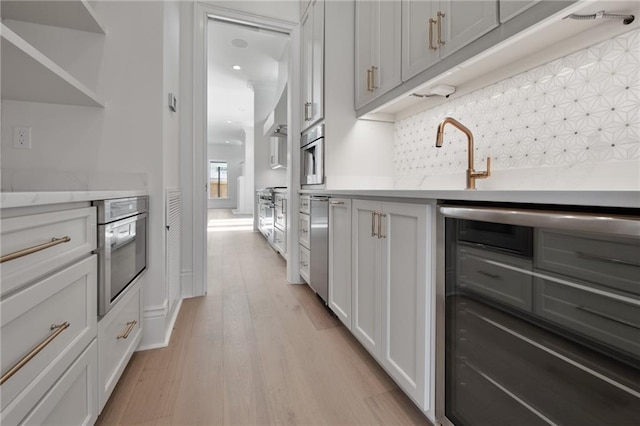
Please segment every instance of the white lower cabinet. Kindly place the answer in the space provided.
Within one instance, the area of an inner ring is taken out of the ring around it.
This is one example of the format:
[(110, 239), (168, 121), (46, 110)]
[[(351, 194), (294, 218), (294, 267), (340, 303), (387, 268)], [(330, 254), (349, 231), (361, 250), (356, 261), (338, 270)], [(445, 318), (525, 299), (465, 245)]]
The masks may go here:
[(328, 302), (330, 308), (344, 324), (347, 328), (351, 329), (351, 210), (351, 200), (331, 198), (329, 202), (329, 249)]
[(102, 410), (141, 339), (142, 331), (141, 281), (138, 281), (125, 297), (98, 322), (98, 348), (99, 370), (99, 387), (98, 391), (99, 405), (99, 412)]
[(431, 408), (432, 334), (433, 242), (435, 237), (432, 233), (432, 205), (358, 200), (352, 201), (352, 332), (419, 407), (427, 412)]
[(97, 378), (97, 343), (95, 339), (78, 358), (29, 414), (21, 424), (30, 425), (36, 424), (41, 425), (93, 425), (98, 417)]

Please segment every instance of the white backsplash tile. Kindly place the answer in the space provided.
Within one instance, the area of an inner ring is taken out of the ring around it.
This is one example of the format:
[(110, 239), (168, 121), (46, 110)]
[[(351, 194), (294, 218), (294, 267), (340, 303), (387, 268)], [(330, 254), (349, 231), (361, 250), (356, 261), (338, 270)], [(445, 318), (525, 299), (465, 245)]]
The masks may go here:
[[(640, 30), (635, 30), (452, 100), (447, 103), (396, 122), (394, 129), (394, 175), (396, 187), (409, 188), (424, 187), (432, 178), (463, 173), (467, 166), (467, 143), (465, 135), (450, 125), (445, 128), (445, 142), (442, 148), (435, 148), (436, 131), (438, 124), (444, 117), (451, 116), (467, 126), (475, 134), (475, 170), (486, 170), (485, 157), (492, 157), (492, 170), (538, 170), (537, 175), (543, 177), (546, 172), (556, 181), (561, 180), (562, 171), (577, 166), (585, 167), (605, 163), (625, 162), (627, 169), (631, 163), (640, 165)], [(630, 186), (628, 182), (617, 181), (615, 175), (610, 177), (609, 185), (614, 189)], [(492, 186), (499, 188), (498, 175), (513, 176), (513, 173), (499, 173), (488, 179), (493, 179)], [(590, 189), (581, 184), (576, 182), (575, 189)], [(635, 189), (640, 189), (639, 181), (633, 184)], [(565, 184), (558, 186), (568, 190)], [(505, 181), (506, 188), (511, 184)]]

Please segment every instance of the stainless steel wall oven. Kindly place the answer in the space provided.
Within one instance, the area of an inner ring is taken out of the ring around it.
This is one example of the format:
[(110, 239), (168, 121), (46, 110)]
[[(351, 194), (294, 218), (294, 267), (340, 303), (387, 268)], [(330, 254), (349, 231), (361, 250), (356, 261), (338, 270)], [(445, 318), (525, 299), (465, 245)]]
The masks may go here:
[(103, 316), (122, 298), (147, 267), (148, 197), (131, 197), (133, 198), (112, 199), (93, 202), (97, 206), (98, 232), (98, 247), (96, 251), (98, 255), (98, 315)]
[(637, 425), (640, 418), (640, 212), (633, 210), (606, 212), (554, 211), (486, 206), (443, 205), (439, 207), (438, 296), (437, 416), (444, 425)]
[(302, 133), (301, 140), (301, 159), (300, 163), (301, 181), (301, 185), (320, 185), (324, 184), (324, 124), (320, 124), (309, 129)]

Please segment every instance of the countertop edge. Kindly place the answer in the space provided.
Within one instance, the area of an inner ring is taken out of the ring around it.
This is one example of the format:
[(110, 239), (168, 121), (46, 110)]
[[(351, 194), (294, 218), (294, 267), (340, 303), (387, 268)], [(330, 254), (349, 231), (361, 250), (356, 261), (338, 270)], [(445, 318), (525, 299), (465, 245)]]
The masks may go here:
[(323, 190), (301, 189), (300, 194), (311, 194), (331, 196), (396, 198), (413, 199), (448, 200), (462, 201), (519, 203), (585, 206), (614, 207), (621, 208), (640, 208), (640, 191), (625, 190), (613, 191), (562, 190), (552, 191), (516, 191), (512, 190), (502, 191), (489, 190), (483, 191), (453, 190), (344, 190), (335, 190), (327, 189)]
[(53, 191), (31, 192), (2, 192), (0, 195), (0, 208), (5, 209), (57, 204), (100, 200), (116, 198), (123, 198), (141, 196), (148, 196), (148, 190), (89, 190), (87, 191)]

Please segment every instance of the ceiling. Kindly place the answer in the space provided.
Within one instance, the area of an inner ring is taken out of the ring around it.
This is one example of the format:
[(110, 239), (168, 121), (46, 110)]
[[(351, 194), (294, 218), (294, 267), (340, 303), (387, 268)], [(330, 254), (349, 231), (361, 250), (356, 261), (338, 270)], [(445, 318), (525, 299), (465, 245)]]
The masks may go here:
[[(271, 84), (276, 85), (278, 80), (278, 63), (289, 43), (288, 35), (212, 19), (210, 18), (208, 32), (208, 144), (243, 144), (243, 128), (254, 127), (254, 112), (252, 83)], [(240, 70), (233, 70), (233, 65), (240, 65)]]

